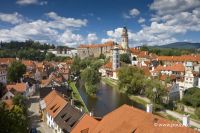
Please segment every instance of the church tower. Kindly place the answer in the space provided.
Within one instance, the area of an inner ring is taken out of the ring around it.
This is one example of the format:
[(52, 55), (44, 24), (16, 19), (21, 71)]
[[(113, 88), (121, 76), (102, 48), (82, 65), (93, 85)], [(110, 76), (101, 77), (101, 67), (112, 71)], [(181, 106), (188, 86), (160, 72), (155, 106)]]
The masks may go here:
[(114, 48), (111, 50), (113, 50), (113, 54), (112, 65), (113, 70), (115, 70), (120, 67), (120, 56), (119, 49), (117, 44), (115, 44)]
[(126, 27), (123, 27), (121, 38), (122, 40), (121, 45), (123, 49), (127, 50), (129, 48), (128, 43), (128, 32)]

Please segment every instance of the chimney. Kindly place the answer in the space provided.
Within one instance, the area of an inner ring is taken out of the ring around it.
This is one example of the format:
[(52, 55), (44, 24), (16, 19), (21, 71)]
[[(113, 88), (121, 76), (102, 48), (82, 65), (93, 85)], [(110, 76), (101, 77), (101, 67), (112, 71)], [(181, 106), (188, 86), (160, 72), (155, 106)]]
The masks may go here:
[(180, 96), (180, 100), (182, 100), (184, 93), (183, 89), (181, 87), (179, 90)]
[(183, 119), (182, 124), (187, 127), (190, 126), (190, 116), (188, 115), (183, 115)]
[(91, 111), (89, 114), (92, 118), (93, 114)]
[(74, 104), (74, 100), (72, 98), (70, 102), (73, 107)]
[(80, 111), (83, 112), (83, 108), (81, 106)]
[(153, 104), (147, 104), (146, 109), (147, 114), (148, 113), (152, 113), (153, 108)]

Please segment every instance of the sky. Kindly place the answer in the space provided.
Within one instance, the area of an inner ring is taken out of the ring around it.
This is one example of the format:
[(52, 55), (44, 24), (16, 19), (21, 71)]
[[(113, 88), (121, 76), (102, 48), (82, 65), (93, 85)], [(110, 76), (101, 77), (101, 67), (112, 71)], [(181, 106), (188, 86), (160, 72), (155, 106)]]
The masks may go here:
[(29, 39), (45, 43), (75, 47), (81, 44), (97, 44), (104, 43), (111, 40), (120, 43), (122, 29), (125, 25), (128, 29), (129, 41), (129, 46), (131, 47), (143, 45), (162, 45), (175, 42), (200, 42), (200, 0), (0, 0), (0, 41), (8, 42), (12, 40), (15, 41), (24, 41)]

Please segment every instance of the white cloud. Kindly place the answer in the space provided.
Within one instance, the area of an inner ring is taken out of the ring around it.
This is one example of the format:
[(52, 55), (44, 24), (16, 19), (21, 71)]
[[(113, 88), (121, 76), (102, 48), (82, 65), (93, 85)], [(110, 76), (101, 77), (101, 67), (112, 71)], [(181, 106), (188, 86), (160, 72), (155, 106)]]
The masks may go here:
[(138, 21), (138, 23), (144, 23), (145, 21), (145, 19), (141, 17), (140, 17)]
[(154, 10), (160, 15), (167, 14), (171, 13), (170, 14), (178, 13), (183, 11), (187, 11), (191, 9), (196, 8), (200, 6), (200, 0), (154, 0), (152, 4), (150, 5), (150, 9)]
[(129, 11), (129, 15), (134, 16), (132, 17), (137, 16), (141, 13), (140, 12), (138, 9), (134, 8)]
[(4, 13), (0, 13), (0, 21), (8, 22), (9, 23), (14, 24), (18, 24), (23, 22), (24, 20), (23, 16), (20, 14), (16, 12), (15, 12), (11, 14)]
[[(139, 22), (143, 28), (137, 32), (134, 33), (130, 31), (128, 32), (129, 36), (129, 41), (132, 47), (133, 46), (145, 44), (152, 45), (161, 45), (178, 41), (178, 40), (175, 35), (181, 35), (186, 33), (190, 31), (193, 32), (199, 32), (200, 30), (200, 0), (154, 0), (152, 4), (150, 6), (150, 10), (154, 11), (150, 18), (151, 22), (148, 26), (143, 24), (145, 20), (144, 21), (142, 17), (138, 20), (138, 24)], [(119, 42), (120, 42), (120, 32), (116, 32), (118, 28), (115, 29), (107, 32), (108, 39), (109, 38), (114, 39)], [(130, 19), (130, 14), (127, 16), (123, 16)], [(133, 15), (138, 15), (140, 14), (135, 12)]]
[(90, 44), (96, 42), (98, 39), (97, 35), (94, 33), (89, 33), (87, 36), (87, 40), (89, 44), (90, 42)]
[(86, 43), (85, 42), (85, 41), (83, 37), (79, 34), (75, 34), (71, 32), (73, 31), (67, 30), (59, 37), (58, 43), (59, 41), (61, 44), (73, 46), (80, 44)]
[(47, 5), (48, 2), (46, 1), (40, 1), (40, 2), (37, 0), (17, 0), (16, 4), (17, 3), (19, 5), (34, 5), (32, 4), (39, 5)]
[(87, 19), (83, 19), (83, 20), (81, 19), (67, 18), (59, 16), (54, 12), (50, 12), (46, 14), (47, 16), (53, 20), (54, 21), (50, 21), (52, 22), (48, 24), (53, 28), (64, 29), (67, 27), (79, 27), (86, 26), (87, 24)]
[[(77, 19), (71, 18), (67, 18), (59, 16), (55, 13), (49, 13), (51, 19), (47, 21), (48, 20), (40, 20), (42, 19), (34, 20), (24, 21), (20, 24), (17, 20), (15, 26), (14, 24), (11, 28), (1, 29), (0, 30), (0, 40), (3, 41), (9, 41), (13, 40), (22, 41), (29, 39), (40, 41), (42, 42), (53, 43), (61, 45), (77, 45), (81, 43), (85, 43), (88, 41), (87, 38), (89, 36), (91, 40), (95, 40), (95, 35), (93, 34), (89, 34), (88, 36), (84, 37), (82, 35), (74, 33), (76, 31), (80, 28), (87, 25), (87, 20)], [(24, 17), (22, 16), (20, 15), (20, 17)]]

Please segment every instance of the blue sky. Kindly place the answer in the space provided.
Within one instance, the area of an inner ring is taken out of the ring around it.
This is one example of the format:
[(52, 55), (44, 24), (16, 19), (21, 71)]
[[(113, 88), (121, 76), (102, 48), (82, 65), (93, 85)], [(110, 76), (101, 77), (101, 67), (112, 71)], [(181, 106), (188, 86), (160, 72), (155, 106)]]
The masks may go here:
[(181, 41), (200, 42), (199, 36), (200, 30), (200, 0), (124, 0), (100, 0), (27, 0), (1, 0), (0, 9), (0, 40), (5, 41), (15, 40), (22, 41), (29, 39), (36, 40), (42, 42), (53, 43), (57, 45), (61, 45), (76, 46), (80, 44), (97, 43), (103, 43), (110, 40), (116, 41), (120, 43), (120, 38), (122, 27), (127, 26), (129, 33), (129, 41), (131, 47), (145, 44), (150, 45), (161, 45), (173, 42)]

